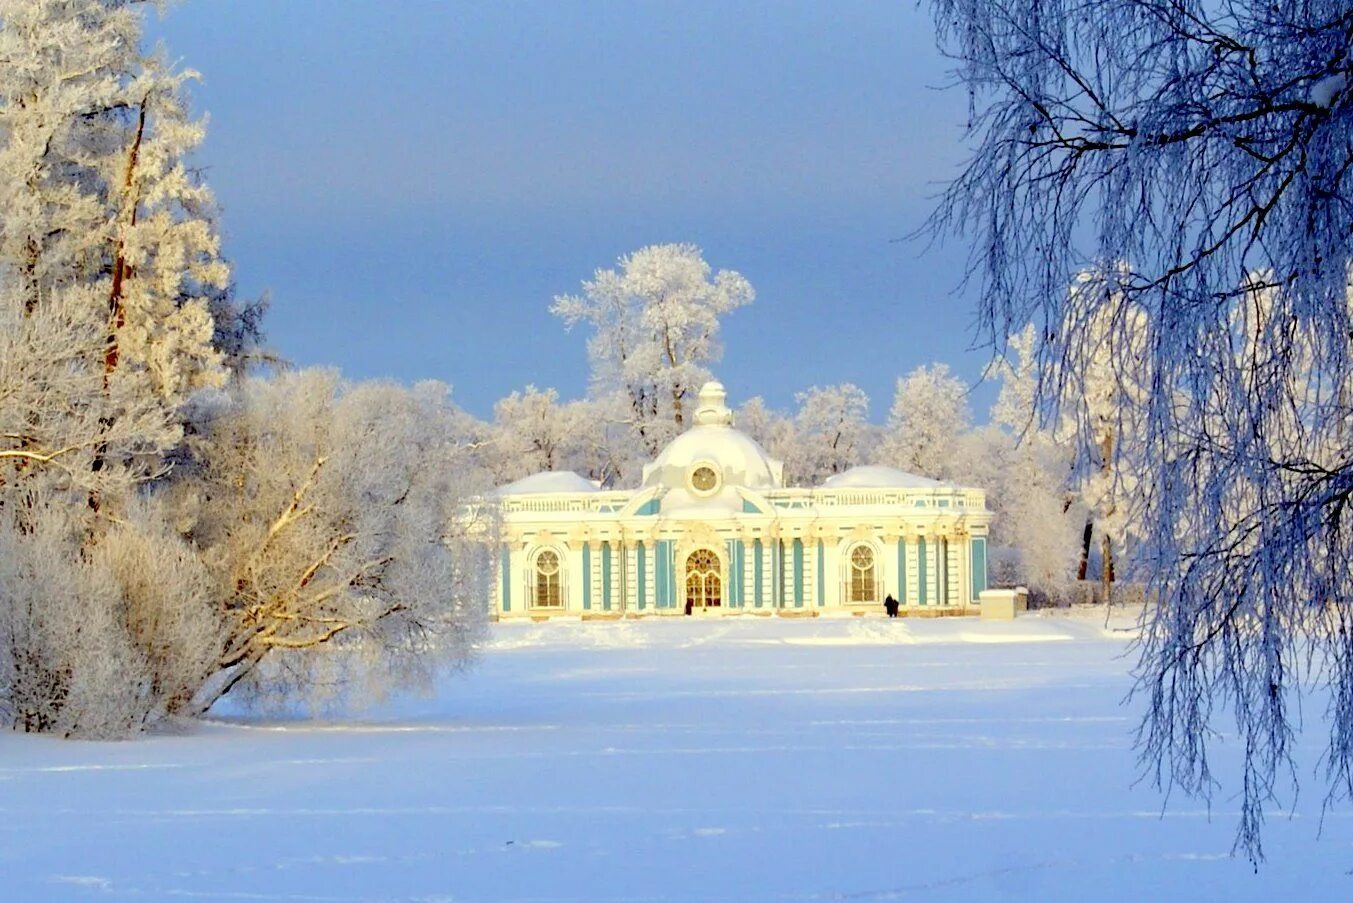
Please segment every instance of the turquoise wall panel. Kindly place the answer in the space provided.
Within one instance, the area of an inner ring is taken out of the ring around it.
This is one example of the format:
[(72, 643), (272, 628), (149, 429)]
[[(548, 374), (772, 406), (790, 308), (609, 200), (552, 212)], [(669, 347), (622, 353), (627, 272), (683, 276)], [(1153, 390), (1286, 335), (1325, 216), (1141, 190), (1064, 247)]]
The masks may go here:
[(792, 552), (793, 572), (793, 601), (796, 608), (803, 606), (804, 598), (804, 547), (801, 539), (796, 538), (793, 542)]
[(897, 542), (897, 601), (905, 605), (907, 604), (907, 541), (900, 538)]
[(985, 591), (988, 587), (987, 564), (987, 540), (984, 536), (971, 539), (972, 598), (975, 602), (980, 592)]
[(918, 550), (918, 600), (921, 605), (927, 604), (928, 589), (927, 584), (928, 580), (927, 573), (927, 544), (925, 538), (919, 538), (917, 546)]
[(662, 609), (667, 607), (667, 575), (668, 563), (664, 555), (665, 547), (665, 541), (658, 541), (655, 545), (654, 571), (655, 575), (655, 608)]
[(652, 516), (658, 514), (659, 510), (659, 499), (651, 499), (640, 506), (634, 513), (638, 516)]
[(584, 544), (582, 550), (583, 594), (582, 592), (584, 610), (590, 610), (591, 604), (591, 551), (589, 545)]
[(501, 583), (501, 604), (503, 612), (511, 612), (510, 590), (511, 580), (511, 564), (510, 547), (505, 542), (501, 547), (500, 559)]
[(656, 554), (655, 575), (657, 579), (657, 608), (672, 608), (677, 606), (676, 581), (672, 557), (674, 542), (670, 540), (661, 540), (656, 543)]
[(637, 544), (636, 550), (637, 570), (637, 595), (638, 609), (642, 611), (646, 605), (646, 564), (645, 547), (642, 542)]
[(754, 606), (760, 608), (763, 604), (763, 544), (760, 539), (756, 539), (753, 546), (754, 586)]

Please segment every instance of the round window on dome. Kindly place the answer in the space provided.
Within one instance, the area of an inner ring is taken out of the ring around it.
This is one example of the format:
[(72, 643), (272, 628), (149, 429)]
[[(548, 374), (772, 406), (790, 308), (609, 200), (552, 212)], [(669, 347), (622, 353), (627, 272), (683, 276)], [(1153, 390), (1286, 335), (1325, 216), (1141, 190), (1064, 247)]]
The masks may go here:
[(719, 488), (719, 477), (714, 468), (706, 464), (697, 465), (691, 472), (690, 479), (690, 486), (695, 493), (704, 495), (711, 494)]

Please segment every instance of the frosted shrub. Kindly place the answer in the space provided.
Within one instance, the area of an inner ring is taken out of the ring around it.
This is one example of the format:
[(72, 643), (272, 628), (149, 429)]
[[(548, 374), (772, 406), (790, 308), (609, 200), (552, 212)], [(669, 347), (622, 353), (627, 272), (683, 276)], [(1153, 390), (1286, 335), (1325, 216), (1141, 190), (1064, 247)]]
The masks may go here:
[(215, 670), (217, 655), (227, 636), (217, 601), (217, 586), (197, 551), (188, 545), (147, 503), (135, 504), (126, 520), (112, 528), (89, 552), (91, 566), (110, 575), (120, 595), (121, 626), (139, 657), (143, 721), (150, 722), (188, 711), (194, 696)]
[(171, 490), (177, 516), (203, 550), (221, 600), (227, 638), (215, 661), (215, 673), (193, 704), (202, 711), (239, 683), (257, 698), (295, 697), (322, 704), (424, 680), (438, 665), (460, 666), (469, 659), (485, 625), (488, 569), (485, 548), (454, 515), (470, 494), (488, 487), (465, 445), (456, 441), (458, 420), (443, 387), (429, 383), (410, 390), (385, 382), (345, 386), (332, 371), (312, 370), (241, 382), (231, 403), (206, 429), (200, 463)]
[(94, 737), (120, 736), (141, 722), (144, 714), (140, 705), (141, 661), (120, 622), (121, 597), (113, 574), (82, 556), (80, 537), (60, 510), (44, 506), (33, 530), (21, 533), (9, 527), (0, 528), (0, 711), (24, 730)]

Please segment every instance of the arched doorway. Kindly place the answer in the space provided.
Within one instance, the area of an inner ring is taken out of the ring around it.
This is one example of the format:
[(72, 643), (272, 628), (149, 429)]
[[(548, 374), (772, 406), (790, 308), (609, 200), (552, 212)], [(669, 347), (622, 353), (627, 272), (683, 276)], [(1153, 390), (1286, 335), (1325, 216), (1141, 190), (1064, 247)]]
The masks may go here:
[(693, 611), (721, 607), (722, 603), (722, 589), (721, 566), (719, 558), (712, 550), (700, 549), (690, 554), (686, 560), (685, 570), (686, 602), (686, 613), (690, 615)]

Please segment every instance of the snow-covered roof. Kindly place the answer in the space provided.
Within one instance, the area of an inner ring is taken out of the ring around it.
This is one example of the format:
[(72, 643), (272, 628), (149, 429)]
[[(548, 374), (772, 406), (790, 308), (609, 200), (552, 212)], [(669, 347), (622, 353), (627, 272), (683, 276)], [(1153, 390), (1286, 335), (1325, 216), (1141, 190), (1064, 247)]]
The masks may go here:
[(851, 488), (933, 488), (943, 486), (942, 482), (889, 467), (878, 465), (865, 465), (851, 468), (841, 473), (832, 476), (823, 481), (822, 488), (832, 489)]
[(598, 483), (571, 471), (546, 471), (531, 475), (500, 487), (495, 491), (500, 495), (513, 495), (555, 493), (592, 493), (601, 491)]
[(728, 486), (742, 486), (758, 490), (778, 488), (782, 485), (783, 464), (772, 458), (754, 439), (732, 426), (732, 415), (724, 403), (725, 391), (719, 382), (708, 382), (701, 390), (694, 415), (695, 425), (672, 441), (643, 471), (643, 484), (645, 488), (658, 485), (673, 488), (684, 487), (687, 469), (699, 462), (708, 462), (718, 468), (721, 483)]

